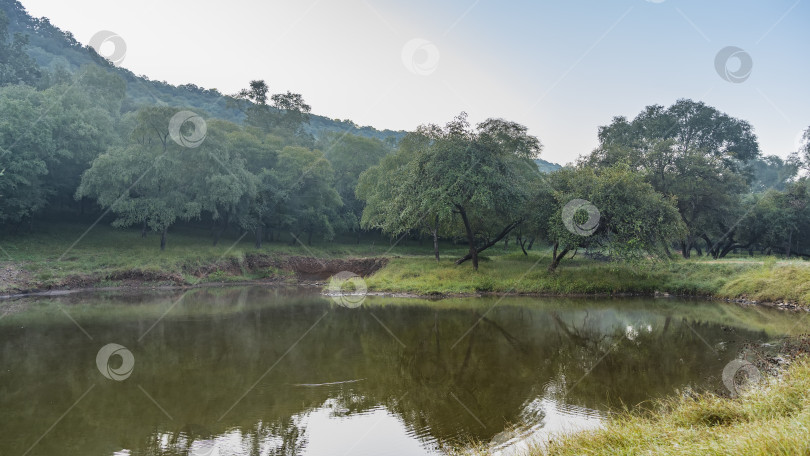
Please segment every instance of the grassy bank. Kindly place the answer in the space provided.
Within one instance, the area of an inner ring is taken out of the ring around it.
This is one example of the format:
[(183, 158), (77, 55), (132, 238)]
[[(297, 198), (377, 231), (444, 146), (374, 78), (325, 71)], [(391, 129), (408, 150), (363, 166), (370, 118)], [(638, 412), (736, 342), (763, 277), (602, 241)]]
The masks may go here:
[(635, 264), (607, 263), (581, 258), (566, 261), (553, 273), (546, 270), (551, 259), (549, 252), (533, 252), (527, 257), (518, 253), (489, 257), (482, 264), (477, 274), (467, 265), (456, 266), (450, 259), (437, 263), (429, 258), (395, 258), (383, 269), (367, 279), (369, 290), (407, 292), (421, 295), (490, 292), (538, 293), (559, 295), (580, 294), (647, 294), (662, 293), (706, 296), (776, 302), (786, 301), (810, 306), (810, 263), (800, 261), (778, 262), (773, 259), (759, 260), (734, 259), (717, 261), (709, 260), (692, 260), (652, 261)]
[(535, 247), (526, 257), (513, 245), (506, 252), (499, 246), (486, 251), (477, 273), (467, 263), (457, 266), (452, 261), (465, 253), (464, 246), (442, 243), (442, 262), (433, 261), (430, 244), (406, 239), (394, 245), (385, 238), (339, 239), (334, 242), (317, 242), (312, 245), (291, 245), (289, 233), (257, 250), (251, 237), (234, 233), (226, 234), (215, 247), (207, 230), (190, 228), (171, 232), (167, 249), (161, 252), (155, 235), (142, 239), (138, 230), (117, 230), (99, 224), (85, 235), (86, 225), (59, 224), (30, 234), (0, 238), (0, 294), (20, 291), (93, 287), (190, 285), (208, 282), (273, 281), (295, 282), (296, 275), (282, 263), (257, 267), (248, 265), (250, 256), (258, 254), (271, 259), (293, 256), (332, 259), (355, 257), (390, 257), (386, 267), (365, 279), (371, 291), (409, 293), (424, 295), (473, 294), (482, 292), (563, 295), (588, 294), (643, 294), (666, 293), (777, 302), (784, 301), (810, 306), (810, 262), (741, 257), (718, 261), (701, 258), (626, 264), (599, 262), (581, 256), (565, 260), (555, 273), (546, 271), (551, 259), (549, 249)]
[[(268, 279), (281, 280), (294, 279), (289, 271), (279, 268), (254, 269), (245, 267), (245, 259), (251, 255), (260, 254), (275, 258), (290, 256), (316, 257), (325, 259), (424, 254), (431, 248), (410, 240), (403, 240), (393, 247), (387, 238), (363, 238), (359, 244), (353, 239), (338, 239), (333, 242), (317, 241), (310, 245), (292, 244), (290, 233), (281, 233), (274, 242), (264, 242), (260, 250), (256, 250), (252, 236), (241, 233), (226, 233), (215, 246), (209, 231), (204, 229), (183, 228), (169, 232), (168, 245), (165, 251), (159, 251), (159, 237), (152, 234), (143, 239), (136, 229), (119, 230), (100, 224), (87, 232), (88, 224), (58, 224), (39, 228), (36, 232), (16, 235), (4, 235), (0, 240), (0, 293), (38, 289), (61, 289), (91, 286), (110, 287), (136, 284), (134, 280), (148, 286), (247, 281)], [(443, 249), (450, 250), (455, 246), (447, 245)]]
[(677, 455), (789, 455), (810, 454), (810, 441), (807, 437), (810, 420), (810, 360), (804, 358), (797, 361), (778, 379), (772, 378), (763, 386), (733, 399), (707, 394), (692, 398), (678, 398), (660, 403), (659, 410), (645, 414), (626, 414), (609, 420), (602, 429), (565, 436), (553, 441), (544, 448), (536, 447), (526, 456), (555, 455), (628, 455), (632, 454)]

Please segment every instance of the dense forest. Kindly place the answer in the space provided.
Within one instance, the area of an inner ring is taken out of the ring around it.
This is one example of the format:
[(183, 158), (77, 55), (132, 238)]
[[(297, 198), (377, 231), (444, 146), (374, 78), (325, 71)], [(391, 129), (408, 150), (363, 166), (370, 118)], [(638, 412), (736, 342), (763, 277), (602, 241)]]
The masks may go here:
[(159, 234), (161, 250), (167, 248), (170, 229), (186, 222), (210, 227), (211, 239), (199, 241), (216, 243), (226, 230), (252, 234), (257, 248), (284, 233), (291, 243), (308, 243), (342, 234), (359, 238), (363, 232), (431, 238), (439, 259), (439, 238), (465, 244), (469, 252), (456, 263), (470, 262), (477, 270), (480, 253), (500, 242), (515, 241), (525, 252), (541, 242), (552, 247), (551, 269), (577, 250), (616, 259), (696, 254), (722, 258), (734, 251), (810, 257), (810, 180), (805, 176), (810, 166), (810, 128), (804, 134), (804, 145), (786, 159), (761, 153), (752, 125), (701, 102), (682, 98), (670, 106), (650, 105), (634, 118), (618, 117), (598, 131), (599, 146), (563, 168), (541, 160), (542, 144), (526, 127), (504, 119), (490, 119), (472, 126), (463, 112), (443, 126), (427, 124), (409, 133), (377, 130), (315, 115), (300, 93), (276, 93), (262, 80), (252, 80), (240, 93), (227, 95), (192, 85), (174, 86), (139, 76), (114, 65), (44, 19), (32, 19), (17, 1), (1, 0), (0, 5), (0, 218), (3, 232), (35, 231), (39, 223), (94, 220)]

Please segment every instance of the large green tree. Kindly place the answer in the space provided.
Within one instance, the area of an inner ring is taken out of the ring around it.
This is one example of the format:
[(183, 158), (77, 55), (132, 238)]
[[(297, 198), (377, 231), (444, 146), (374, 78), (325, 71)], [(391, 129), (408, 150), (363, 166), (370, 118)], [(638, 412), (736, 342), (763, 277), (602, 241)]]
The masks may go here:
[(607, 167), (622, 163), (643, 174), (653, 188), (664, 195), (676, 197), (679, 211), (688, 229), (680, 243), (683, 255), (687, 258), (699, 239), (705, 240), (708, 249), (722, 241), (738, 220), (741, 194), (748, 190), (749, 176), (745, 168), (747, 163), (760, 155), (757, 140), (750, 123), (730, 116), (701, 102), (683, 99), (666, 108), (659, 105), (649, 106), (631, 121), (623, 117), (614, 118), (612, 124), (599, 128), (599, 147), (583, 161), (588, 165), (596, 167)]
[(0, 221), (16, 224), (31, 218), (46, 209), (50, 212), (73, 210), (75, 203), (70, 197), (78, 186), (81, 173), (89, 167), (92, 160), (119, 141), (117, 126), (121, 101), (124, 95), (123, 80), (100, 69), (87, 67), (70, 82), (58, 84), (43, 90), (25, 85), (17, 85), (0, 88), (0, 169), (7, 169), (8, 176), (0, 185), (0, 191), (5, 197), (0, 206)]
[(391, 167), (392, 163), (384, 163), (388, 170), (402, 174), (395, 176), (368, 171), (382, 180), (380, 186), (393, 186), (390, 190), (380, 189), (392, 198), (380, 199), (369, 185), (363, 185), (360, 195), (375, 206), (368, 210), (374, 216), (364, 217), (369, 228), (380, 228), (390, 233), (419, 228), (431, 216), (438, 215), (440, 220), (454, 220), (454, 225), (467, 240), (468, 254), (457, 260), (457, 264), (471, 259), (474, 271), (478, 269), (478, 254), (506, 236), (526, 218), (525, 212), (532, 180), (539, 179), (540, 174), (532, 159), (538, 155), (541, 149), (540, 141), (527, 133), (526, 127), (513, 122), (497, 119), (489, 119), (472, 128), (467, 121), (465, 113), (444, 126), (428, 125), (419, 128), (410, 144), (416, 146), (404, 167)]
[[(139, 122), (133, 133), (133, 142), (125, 146), (114, 147), (94, 160), (91, 168), (86, 171), (76, 192), (76, 198), (89, 197), (95, 198), (100, 206), (116, 215), (113, 225), (122, 227), (139, 225), (161, 234), (160, 248), (165, 250), (168, 229), (179, 220), (186, 221), (199, 218), (205, 210), (215, 218), (219, 217), (221, 208), (236, 205), (244, 195), (255, 193), (255, 179), (245, 168), (244, 160), (231, 148), (225, 133), (228, 129), (226, 122), (210, 122), (204, 140), (195, 147), (186, 147), (172, 139), (171, 120), (180, 110), (175, 108), (144, 108), (138, 115)], [(179, 134), (188, 137), (192, 133), (184, 123)]]
[(319, 142), (319, 147), (331, 164), (335, 175), (335, 187), (344, 203), (340, 214), (341, 228), (348, 232), (354, 232), (358, 243), (360, 239), (360, 221), (364, 207), (364, 203), (356, 197), (355, 193), (357, 188), (360, 175), (369, 168), (376, 165), (389, 153), (390, 149), (386, 144), (379, 140), (348, 134), (331, 133), (324, 136)]
[(414, 132), (405, 136), (395, 152), (384, 157), (377, 166), (370, 167), (360, 175), (355, 191), (357, 199), (364, 203), (360, 220), (360, 227), (367, 229), (378, 229), (393, 236), (402, 236), (414, 230), (432, 235), (435, 259), (439, 261), (438, 241), (440, 233), (452, 236), (453, 215), (450, 213), (440, 211), (439, 205), (425, 208), (426, 212), (419, 214), (410, 210), (406, 211), (412, 202), (410, 198), (420, 199), (420, 193), (429, 183), (419, 187), (411, 186), (408, 196), (402, 193), (409, 179), (409, 165), (419, 152), (430, 147), (432, 140), (423, 132)]
[(651, 256), (667, 256), (667, 243), (681, 236), (685, 230), (673, 199), (665, 197), (656, 191), (638, 174), (624, 164), (598, 170), (582, 165), (573, 168), (564, 168), (546, 175), (545, 182), (533, 203), (534, 207), (532, 220), (541, 235), (553, 244), (553, 254), (549, 270), (554, 271), (567, 254), (580, 248), (604, 251), (609, 257), (619, 260), (635, 260)]
[(770, 189), (764, 193), (748, 195), (745, 199), (745, 215), (733, 233), (734, 244), (725, 246), (718, 256), (724, 256), (733, 249), (748, 249), (751, 254), (756, 246), (766, 253), (780, 252), (787, 257), (793, 255), (810, 256), (810, 239), (807, 235), (810, 231), (810, 180), (804, 177), (785, 185), (785, 190)]
[(319, 150), (312, 150), (301, 147), (287, 146), (279, 152), (277, 166), (268, 172), (265, 181), (269, 186), (273, 186), (271, 191), (272, 199), (276, 204), (276, 208), (273, 212), (276, 226), (289, 231), (293, 237), (293, 244), (304, 233), (307, 237), (307, 243), (311, 244), (313, 236), (318, 235), (327, 240), (334, 238), (334, 224), (339, 210), (343, 203), (333, 184), (334, 172), (331, 165)]

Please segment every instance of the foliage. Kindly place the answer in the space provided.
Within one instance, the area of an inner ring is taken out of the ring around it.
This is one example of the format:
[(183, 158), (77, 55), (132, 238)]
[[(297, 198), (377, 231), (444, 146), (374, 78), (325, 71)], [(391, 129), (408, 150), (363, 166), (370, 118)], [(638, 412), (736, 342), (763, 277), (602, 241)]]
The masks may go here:
[[(681, 235), (684, 229), (674, 201), (659, 194), (638, 174), (623, 165), (597, 170), (579, 165), (575, 168), (564, 168), (548, 175), (544, 186), (536, 200), (537, 207), (533, 221), (540, 234), (555, 246), (550, 269), (554, 270), (566, 254), (579, 248), (587, 248), (592, 251), (602, 250), (615, 260), (628, 260), (642, 258), (648, 255), (667, 256), (666, 244)], [(589, 202), (593, 207), (589, 213), (585, 213), (585, 209), (566, 213), (566, 206), (578, 199)], [(582, 229), (572, 229), (572, 222), (579, 227), (587, 223), (590, 217), (590, 225)]]
[(681, 242), (682, 253), (687, 258), (698, 238), (706, 240), (709, 250), (716, 243), (711, 239), (724, 236), (739, 217), (739, 197), (748, 187), (748, 176), (745, 172), (745, 164), (759, 156), (759, 150), (756, 137), (749, 123), (732, 117), (700, 102), (682, 99), (668, 108), (658, 105), (649, 106), (630, 122), (625, 117), (616, 117), (611, 124), (599, 129), (599, 147), (582, 162), (593, 167), (607, 167), (617, 163), (624, 163), (643, 174), (657, 192), (677, 198), (678, 209), (688, 230)]
[(43, 91), (24, 85), (17, 85), (0, 88), (0, 168), (7, 170), (9, 176), (0, 183), (0, 194), (6, 196), (0, 204), (0, 221), (18, 223), (28, 219), (50, 205), (52, 211), (59, 211), (70, 207), (73, 203), (70, 197), (78, 185), (80, 175), (97, 155), (117, 142), (115, 105), (120, 103), (123, 96), (122, 83), (118, 78), (95, 68), (88, 68), (76, 81), (51, 87)]
[(28, 37), (16, 32), (10, 41), (8, 37), (9, 33), (9, 21), (8, 17), (4, 11), (0, 10), (0, 85), (23, 83), (28, 84), (33, 84), (40, 78), (41, 73), (35, 62), (26, 54), (25, 49), (28, 44)]
[(320, 148), (331, 164), (335, 175), (335, 187), (343, 203), (343, 209), (340, 213), (341, 228), (346, 231), (352, 231), (359, 235), (360, 231), (360, 220), (362, 216), (364, 206), (363, 202), (356, 197), (355, 193), (360, 175), (369, 168), (378, 164), (390, 151), (389, 146), (379, 140), (344, 134), (331, 133), (326, 135), (319, 143)]
[[(473, 269), (478, 270), (478, 254), (505, 236), (525, 219), (524, 211), (533, 179), (539, 179), (539, 172), (531, 160), (541, 151), (539, 139), (527, 134), (526, 126), (499, 119), (489, 119), (472, 130), (463, 113), (443, 128), (435, 125), (421, 126), (398, 152), (399, 158), (382, 166), (388, 173), (382, 174), (375, 170), (370, 176), (376, 175), (378, 182), (375, 188), (364, 183), (358, 195), (376, 205), (370, 208), (365, 226), (387, 227), (387, 231), (393, 234), (404, 230), (419, 229), (424, 220), (435, 217), (454, 227), (453, 232), (466, 235), (470, 253), (457, 262), (472, 260)], [(379, 198), (380, 193), (393, 193), (393, 199)], [(398, 161), (405, 164), (400, 169), (390, 166)], [(385, 222), (395, 220), (395, 227)]]
[(253, 175), (245, 170), (244, 161), (233, 152), (227, 143), (227, 137), (223, 132), (227, 127), (223, 121), (211, 123), (203, 144), (196, 148), (183, 147), (171, 139), (168, 126), (170, 119), (178, 110), (171, 108), (154, 108), (140, 111), (133, 135), (138, 140), (131, 144), (114, 148), (94, 160), (92, 166), (84, 175), (76, 193), (76, 198), (91, 197), (96, 199), (101, 207), (117, 215), (114, 226), (142, 225), (162, 234), (161, 249), (165, 248), (165, 232), (180, 219), (186, 221), (199, 218), (203, 211), (209, 211), (216, 220), (219, 207), (236, 205), (244, 194), (256, 193)]

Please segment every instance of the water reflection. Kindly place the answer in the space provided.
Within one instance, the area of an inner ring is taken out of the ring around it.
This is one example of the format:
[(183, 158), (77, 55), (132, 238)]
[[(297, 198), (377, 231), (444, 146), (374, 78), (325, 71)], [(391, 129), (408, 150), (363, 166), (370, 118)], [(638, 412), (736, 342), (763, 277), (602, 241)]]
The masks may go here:
[[(673, 393), (677, 388), (714, 386), (728, 361), (734, 358), (744, 343), (775, 339), (796, 323), (790, 314), (704, 302), (642, 299), (621, 300), (510, 298), (491, 308), (496, 298), (446, 300), (434, 303), (371, 297), (358, 309), (340, 307), (310, 291), (251, 288), (193, 290), (178, 302), (179, 294), (91, 295), (17, 301), (0, 324), (0, 454), (27, 454), (234, 455), (432, 454), (473, 441), (507, 443), (526, 433), (596, 425), (608, 410)], [(130, 377), (120, 382), (104, 378), (94, 364), (98, 350), (110, 342), (131, 350), (135, 361)]]

